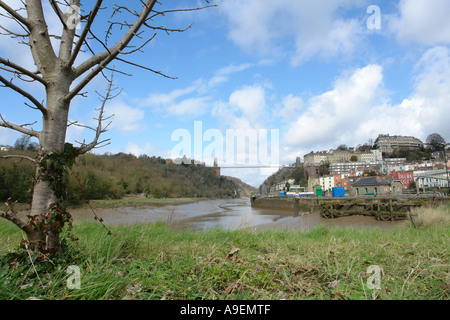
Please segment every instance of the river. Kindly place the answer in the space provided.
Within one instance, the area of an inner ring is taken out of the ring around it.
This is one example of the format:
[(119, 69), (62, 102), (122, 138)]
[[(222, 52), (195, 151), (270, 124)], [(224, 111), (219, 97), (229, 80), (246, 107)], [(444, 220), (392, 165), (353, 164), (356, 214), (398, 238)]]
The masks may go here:
[[(281, 210), (252, 208), (248, 198), (230, 200), (203, 200), (191, 203), (164, 205), (155, 205), (132, 208), (95, 209), (97, 215), (103, 219), (106, 224), (116, 225), (153, 223), (159, 221), (167, 222), (173, 228), (179, 230), (192, 230), (201, 231), (216, 227), (228, 230), (233, 229), (290, 229), (302, 231), (307, 231), (318, 225), (363, 228), (378, 228), (386, 230), (395, 228), (407, 222), (403, 221), (377, 221), (374, 217), (362, 216), (349, 216), (332, 219), (324, 219), (317, 213), (309, 214), (305, 213), (295, 218), (290, 210)], [(88, 220), (94, 220), (93, 212), (75, 210), (73, 214), (75, 219)]]

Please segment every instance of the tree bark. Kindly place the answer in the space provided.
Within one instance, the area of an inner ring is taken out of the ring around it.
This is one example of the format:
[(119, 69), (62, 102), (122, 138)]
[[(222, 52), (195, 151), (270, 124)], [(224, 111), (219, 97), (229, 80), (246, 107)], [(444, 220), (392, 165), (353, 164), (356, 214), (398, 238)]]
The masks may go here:
[[(36, 251), (52, 255), (62, 253), (60, 242), (59, 233), (54, 231), (58, 228), (54, 224), (54, 216), (58, 213), (53, 212), (55, 204), (60, 201), (52, 188), (52, 180), (48, 180), (53, 174), (44, 170), (40, 162), (45, 160), (44, 155), (54, 152), (61, 154), (64, 152), (65, 137), (67, 128), (69, 106), (69, 102), (65, 101), (63, 97), (69, 92), (71, 80), (71, 75), (62, 68), (58, 68), (54, 73), (53, 80), (49, 82), (46, 92), (47, 98), (47, 114), (43, 118), (43, 126), (40, 135), (40, 155), (37, 160), (38, 164), (36, 170), (32, 201), (30, 215), (30, 219), (34, 221), (34, 225), (27, 234), (30, 245)], [(59, 214), (69, 214), (63, 212)]]

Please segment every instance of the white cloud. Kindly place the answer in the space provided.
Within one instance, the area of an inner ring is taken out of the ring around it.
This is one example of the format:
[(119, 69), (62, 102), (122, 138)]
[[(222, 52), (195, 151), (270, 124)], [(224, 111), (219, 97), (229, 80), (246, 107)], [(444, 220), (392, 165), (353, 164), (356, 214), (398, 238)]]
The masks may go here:
[(174, 103), (161, 109), (167, 116), (176, 116), (181, 117), (188, 116), (195, 117), (200, 116), (204, 114), (208, 111), (210, 105), (211, 97), (199, 97), (197, 98), (189, 98), (182, 101), (178, 103)]
[(175, 89), (168, 93), (153, 93), (151, 94), (146, 98), (142, 101), (142, 105), (151, 106), (162, 106), (166, 105), (171, 104), (179, 98), (195, 91), (198, 89), (197, 85), (191, 85), (191, 86), (181, 89)]
[(236, 65), (232, 64), (228, 66), (222, 68), (217, 71), (212, 78), (208, 80), (206, 89), (212, 88), (217, 86), (228, 81), (230, 76), (235, 73), (237, 73), (245, 70), (253, 66), (252, 64), (248, 63), (242, 63), (244, 64)]
[(291, 123), (284, 135), (283, 140), (282, 162), (308, 152), (337, 147), (341, 144), (354, 145), (364, 143), (370, 139), (375, 139), (379, 134), (388, 133), (392, 135), (411, 135), (424, 140), (427, 135), (436, 132), (441, 134), (446, 140), (450, 140), (450, 109), (448, 101), (450, 101), (450, 49), (446, 47), (434, 47), (425, 52), (416, 65), (416, 74), (414, 78), (414, 86), (410, 95), (400, 103), (396, 104), (389, 103), (389, 98), (383, 87), (383, 68), (378, 65), (371, 65), (355, 70), (349, 75), (342, 76), (336, 81), (332, 90), (316, 96), (307, 101), (304, 112)]
[(234, 129), (258, 129), (266, 126), (267, 110), (265, 87), (258, 85), (253, 85), (251, 86), (245, 86), (232, 92), (229, 98), (228, 102), (218, 101), (216, 102), (212, 111), (212, 116), (218, 118), (222, 124)]
[(146, 143), (144, 147), (140, 147), (136, 144), (132, 142), (128, 142), (125, 151), (127, 153), (135, 155), (135, 156), (146, 155), (152, 156), (157, 154), (157, 151), (150, 143)]
[(396, 130), (400, 134), (404, 134), (413, 135), (424, 140), (427, 135), (436, 132), (440, 133), (446, 140), (450, 140), (450, 128), (447, 123), (450, 123), (450, 49), (446, 47), (435, 47), (426, 51), (416, 65), (417, 74), (415, 77), (415, 85), (412, 94), (403, 100), (400, 104), (392, 106), (388, 105), (383, 106), (379, 106), (373, 110), (370, 116), (372, 120), (367, 122), (367, 127), (373, 130), (378, 127), (384, 128), (385, 132)]
[(228, 0), (221, 5), (221, 9), (227, 19), (227, 23), (229, 27), (229, 37), (233, 42), (246, 51), (257, 53), (263, 56), (289, 57), (295, 66), (318, 54), (327, 57), (342, 53), (346, 54), (352, 52), (361, 37), (364, 26), (354, 19), (343, 19), (338, 16), (339, 10), (357, 7), (364, 2), (357, 0), (325, 1), (293, 0), (278, 1), (260, 0), (241, 1), (235, 0)]
[(308, 103), (308, 107), (289, 127), (285, 135), (284, 140), (287, 145), (309, 147), (326, 144), (332, 142), (339, 143), (353, 143), (357, 138), (354, 134), (353, 128), (366, 118), (367, 113), (381, 88), (382, 80), (382, 68), (377, 65), (370, 65), (355, 71), (348, 77), (341, 77), (335, 82), (334, 89), (312, 98)]
[(450, 7), (450, 2), (447, 0), (401, 0), (399, 4), (399, 15), (392, 17), (389, 21), (389, 26), (397, 35), (401, 41), (415, 42), (427, 45), (433, 45), (450, 43), (450, 21), (449, 17)]
[(142, 123), (145, 113), (143, 110), (136, 108), (130, 106), (124, 102), (119, 100), (113, 100), (110, 105), (107, 106), (106, 111), (109, 114), (114, 114), (114, 117), (110, 120), (112, 120), (111, 129), (117, 130), (123, 134), (128, 134), (136, 132), (141, 130), (146, 126)]
[(147, 107), (151, 107), (154, 111), (162, 113), (167, 116), (187, 117), (197, 117), (206, 114), (211, 108), (212, 104), (212, 97), (206, 94), (218, 86), (229, 81), (230, 76), (236, 73), (241, 72), (249, 68), (254, 65), (247, 63), (237, 65), (231, 64), (222, 68), (218, 69), (210, 79), (205, 79), (201, 78), (196, 80), (188, 87), (179, 89), (175, 89), (167, 93), (152, 93), (146, 98), (141, 100), (140, 104)]
[(287, 120), (285, 121), (291, 120), (293, 116), (296, 116), (299, 112), (303, 110), (304, 106), (304, 102), (302, 98), (294, 95), (292, 94), (288, 94), (290, 95), (284, 97), (282, 101), (282, 106), (280, 110), (278, 110), (277, 116), (281, 116), (283, 120)]

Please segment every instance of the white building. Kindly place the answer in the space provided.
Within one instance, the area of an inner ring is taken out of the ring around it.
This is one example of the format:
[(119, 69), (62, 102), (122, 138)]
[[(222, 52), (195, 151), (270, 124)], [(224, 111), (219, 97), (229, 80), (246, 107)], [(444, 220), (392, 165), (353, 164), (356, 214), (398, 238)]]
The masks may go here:
[(324, 177), (319, 177), (319, 183), (321, 186), (323, 191), (331, 191), (334, 186), (335, 188), (334, 180), (334, 176), (322, 176)]

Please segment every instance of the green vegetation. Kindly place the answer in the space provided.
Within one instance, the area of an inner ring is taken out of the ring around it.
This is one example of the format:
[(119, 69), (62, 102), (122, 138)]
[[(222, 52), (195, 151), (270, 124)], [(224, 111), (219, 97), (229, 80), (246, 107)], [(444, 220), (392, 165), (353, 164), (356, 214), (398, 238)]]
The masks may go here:
[[(75, 223), (73, 231), (80, 239), (76, 242), (65, 242), (65, 256), (59, 261), (31, 264), (27, 250), (15, 248), (23, 236), (10, 222), (0, 220), (0, 236), (2, 243), (0, 250), (0, 299), (250, 299), (254, 300), (265, 299), (422, 299), (430, 300), (449, 299), (449, 265), (450, 205), (434, 210), (419, 210), (415, 212), (423, 222), (418, 229), (408, 226), (392, 231), (384, 231), (377, 229), (358, 230), (350, 228), (327, 228), (321, 225), (308, 232), (284, 231), (257, 231), (245, 230), (225, 231), (218, 229), (203, 232), (175, 231), (165, 224), (140, 225), (108, 227), (114, 233), (110, 237), (100, 224), (90, 223)], [(70, 264), (78, 266), (81, 272), (80, 289), (70, 289), (66, 286), (70, 275), (65, 272)], [(368, 284), (373, 273), (367, 271), (369, 267), (375, 265), (380, 267), (380, 289), (369, 289)]]
[(423, 147), (416, 149), (409, 150), (411, 149), (400, 149), (388, 154), (383, 153), (383, 157), (386, 158), (405, 158), (409, 162), (422, 160), (426, 159), (427, 160), (431, 159), (431, 152), (433, 152), (429, 149), (426, 149)]
[[(165, 159), (158, 157), (150, 157), (145, 155), (138, 157), (127, 154), (120, 153), (113, 155), (102, 155), (86, 154), (78, 157), (70, 173), (67, 194), (68, 200), (73, 203), (79, 202), (83, 200), (104, 199), (118, 199), (125, 195), (134, 194), (143, 194), (149, 198), (178, 198), (182, 197), (195, 198), (201, 197), (210, 198), (240, 197), (242, 191), (253, 189), (235, 178), (223, 177), (218, 177), (212, 169), (203, 165), (184, 165), (166, 164)], [(33, 181), (35, 173), (34, 165), (30, 161), (13, 159), (0, 159), (0, 200), (4, 201), (11, 197), (13, 201), (26, 202), (30, 200)], [(16, 154), (26, 155), (31, 158), (36, 158), (36, 152), (14, 150), (10, 152), (2, 152), (1, 155)]]

